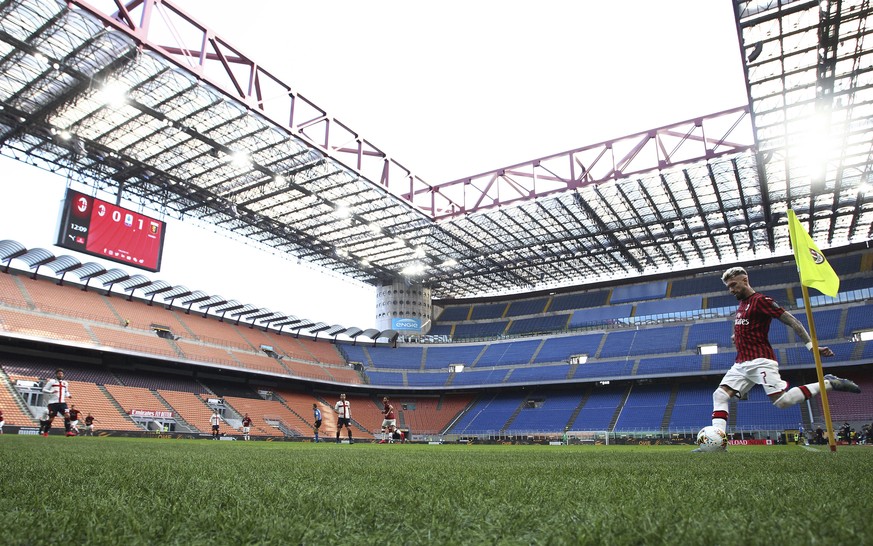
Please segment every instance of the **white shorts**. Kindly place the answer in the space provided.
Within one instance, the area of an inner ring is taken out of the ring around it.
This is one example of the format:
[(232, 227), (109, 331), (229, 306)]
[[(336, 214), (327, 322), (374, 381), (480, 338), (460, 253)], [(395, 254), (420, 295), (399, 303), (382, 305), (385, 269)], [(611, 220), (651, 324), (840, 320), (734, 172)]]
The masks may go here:
[(764, 358), (758, 358), (750, 361), (734, 364), (723, 377), (720, 385), (725, 385), (738, 392), (741, 397), (746, 394), (756, 385), (761, 385), (767, 395), (780, 393), (786, 391), (789, 384), (781, 378), (776, 361)]
[(242, 431), (244, 434), (248, 434), (250, 431), (250, 427), (242, 427)]
[(384, 419), (382, 423), (382, 428), (395, 427), (396, 427), (396, 419)]
[(73, 428), (77, 428), (78, 426), (78, 420), (73, 420), (70, 422), (70, 426)]

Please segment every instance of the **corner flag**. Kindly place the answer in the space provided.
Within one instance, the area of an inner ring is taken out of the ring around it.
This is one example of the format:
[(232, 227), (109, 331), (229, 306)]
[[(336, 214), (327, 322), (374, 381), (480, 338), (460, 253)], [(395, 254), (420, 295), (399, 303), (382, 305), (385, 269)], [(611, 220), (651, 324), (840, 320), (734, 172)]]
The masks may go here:
[(840, 280), (826, 259), (798, 220), (794, 211), (790, 209), (788, 210), (790, 239), (800, 277), (801, 284), (805, 286), (815, 288), (822, 293), (832, 297), (836, 297), (839, 289)]

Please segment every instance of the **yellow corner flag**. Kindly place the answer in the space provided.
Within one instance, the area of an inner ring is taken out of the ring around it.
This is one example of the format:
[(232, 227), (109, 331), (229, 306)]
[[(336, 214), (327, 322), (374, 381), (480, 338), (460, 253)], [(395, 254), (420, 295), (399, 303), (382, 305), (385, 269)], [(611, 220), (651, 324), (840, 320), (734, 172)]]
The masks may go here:
[(840, 281), (833, 269), (801, 224), (793, 210), (788, 209), (790, 239), (802, 285), (814, 288), (831, 297), (836, 297), (839, 290)]

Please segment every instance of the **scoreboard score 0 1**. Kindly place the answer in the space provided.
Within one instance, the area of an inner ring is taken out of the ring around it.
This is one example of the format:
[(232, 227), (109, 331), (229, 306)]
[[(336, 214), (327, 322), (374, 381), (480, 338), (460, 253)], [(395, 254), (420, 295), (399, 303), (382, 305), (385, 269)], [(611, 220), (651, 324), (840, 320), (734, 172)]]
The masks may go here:
[(154, 272), (160, 271), (166, 223), (116, 205), (73, 190), (68, 189), (62, 208), (57, 241), (57, 246)]

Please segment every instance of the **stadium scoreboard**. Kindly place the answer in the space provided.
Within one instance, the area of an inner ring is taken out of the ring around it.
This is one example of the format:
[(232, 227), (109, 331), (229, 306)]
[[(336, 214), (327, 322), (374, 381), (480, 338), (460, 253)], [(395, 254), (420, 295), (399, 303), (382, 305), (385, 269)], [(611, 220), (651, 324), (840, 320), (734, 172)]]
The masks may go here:
[(166, 223), (161, 221), (79, 192), (68, 189), (62, 205), (57, 241), (57, 246), (154, 272), (160, 271)]

